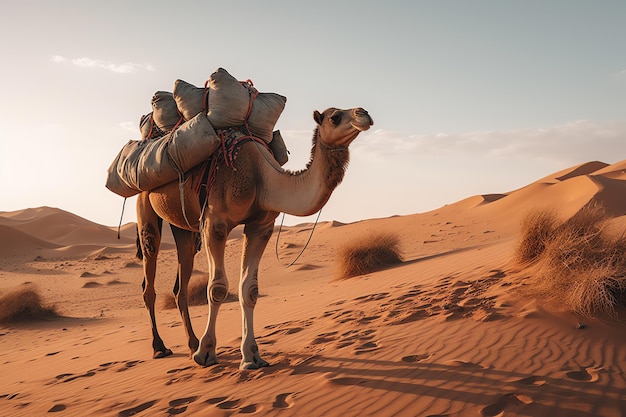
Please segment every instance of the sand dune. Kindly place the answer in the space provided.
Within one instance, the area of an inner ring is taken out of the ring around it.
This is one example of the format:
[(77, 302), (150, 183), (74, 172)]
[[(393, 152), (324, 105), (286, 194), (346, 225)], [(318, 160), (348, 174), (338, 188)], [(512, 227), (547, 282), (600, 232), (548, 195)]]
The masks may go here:
[[(0, 255), (8, 257), (30, 257), (35, 249), (43, 252), (36, 255), (53, 258), (58, 257), (75, 257), (88, 256), (100, 253), (113, 253), (122, 251), (126, 252), (135, 245), (136, 233), (136, 223), (125, 224), (120, 230), (120, 239), (117, 238), (117, 228), (100, 225), (60, 209), (46, 207), (10, 212), (0, 212), (0, 226), (3, 230), (3, 238), (0, 244)], [(166, 224), (163, 231), (163, 249), (173, 249), (173, 236)]]
[[(511, 261), (522, 217), (531, 209), (553, 206), (564, 219), (592, 202), (605, 205), (616, 232), (626, 228), (626, 160), (613, 165), (593, 161), (560, 171), (513, 191), (474, 196), (425, 213), (359, 221), (354, 223), (325, 222), (318, 225), (302, 257), (291, 267), (284, 266), (301, 252), (313, 228), (312, 222), (283, 228), (278, 246), (275, 232), (263, 257), (259, 276), (261, 296), (255, 314), (255, 331), (261, 354), (272, 366), (256, 371), (239, 371), (241, 319), (238, 303), (223, 304), (218, 321), (218, 366), (200, 368), (188, 356), (185, 335), (177, 309), (158, 310), (159, 333), (175, 354), (165, 359), (152, 360), (150, 325), (141, 294), (142, 266), (134, 257), (135, 224), (125, 224), (117, 241), (117, 228), (98, 225), (62, 210), (47, 207), (0, 213), (0, 294), (27, 281), (36, 285), (47, 302), (54, 304), (64, 317), (56, 320), (6, 324), (0, 326), (0, 361), (4, 375), (0, 384), (0, 416), (46, 415), (163, 416), (173, 415), (342, 416), (481, 416), (610, 417), (626, 415), (626, 372), (624, 311), (618, 319), (592, 319), (571, 313), (520, 292), (532, 272)], [(338, 248), (381, 231), (398, 236), (404, 261), (398, 266), (346, 280), (336, 280)], [(176, 270), (176, 257), (170, 234), (165, 239), (158, 265), (157, 295), (171, 294)], [(237, 289), (243, 229), (237, 228), (228, 239), (226, 260), (231, 290)], [(206, 323), (206, 305), (190, 308), (195, 332), (200, 334)], [(209, 267), (204, 253), (197, 255), (192, 281), (205, 278)]]

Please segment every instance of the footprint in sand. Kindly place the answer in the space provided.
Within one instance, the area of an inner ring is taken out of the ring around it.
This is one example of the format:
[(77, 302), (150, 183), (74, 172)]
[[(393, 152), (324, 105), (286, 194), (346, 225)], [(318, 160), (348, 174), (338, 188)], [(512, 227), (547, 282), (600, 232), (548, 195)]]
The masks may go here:
[(124, 362), (124, 364), (121, 368), (116, 371), (118, 372), (122, 372), (127, 370), (145, 361), (141, 360), (132, 360), (134, 361), (130, 361)]
[(196, 401), (198, 397), (193, 395), (192, 397), (188, 397), (177, 399), (171, 400), (169, 403), (170, 408), (168, 410), (169, 415), (174, 415), (181, 414), (187, 410), (187, 406), (192, 403)]
[(48, 413), (60, 412), (65, 410), (66, 408), (67, 407), (63, 404), (57, 404), (48, 410)]
[(486, 369), (482, 366), (474, 363), (461, 360), (450, 360), (445, 363), (449, 366), (460, 367), (478, 369)]
[(253, 404), (246, 406), (239, 409), (239, 413), (242, 414), (253, 414), (261, 410), (257, 404)]
[(188, 367), (172, 369), (167, 371), (166, 373), (168, 374), (177, 373), (183, 371), (185, 371), (193, 368), (190, 366), (186, 366)]
[(380, 347), (377, 342), (373, 341), (374, 342), (367, 342), (355, 348), (355, 354), (358, 355), (374, 351), (380, 349)]
[(402, 361), (404, 362), (413, 363), (422, 361), (427, 359), (431, 357), (431, 355), (429, 354), (417, 354), (415, 355), (410, 355), (402, 357)]
[(229, 397), (214, 397), (205, 401), (205, 403), (210, 404), (218, 404), (226, 400)]
[(334, 331), (332, 332), (318, 334), (316, 338), (311, 342), (312, 345), (316, 345), (329, 343), (334, 341), (338, 338), (336, 336), (338, 332)]
[(361, 296), (354, 299), (356, 301), (362, 302), (378, 301), (386, 298), (390, 295), (389, 294), (388, 292), (381, 292), (383, 293), (378, 293)]
[(128, 417), (133, 416), (152, 407), (156, 402), (156, 400), (152, 400), (141, 404), (135, 407), (129, 408), (119, 412), (118, 416), (121, 417)]
[(225, 401), (218, 403), (216, 407), (220, 409), (229, 410), (230, 410), (234, 409), (238, 407), (240, 400), (238, 399), (237, 399), (229, 401)]
[(292, 393), (284, 393), (276, 396), (276, 398), (272, 405), (274, 408), (279, 409), (285, 409), (293, 407), (294, 403), (294, 394)]
[(546, 381), (536, 376), (532, 376), (524, 378), (523, 378), (512, 382), (523, 385), (528, 385), (539, 386), (543, 385), (547, 382)]
[(481, 410), (481, 415), (488, 417), (494, 417), (503, 415), (506, 408), (509, 407), (515, 407), (523, 405), (532, 403), (533, 401), (530, 397), (523, 395), (513, 393), (509, 393), (502, 396), (494, 403), (489, 405), (485, 407)]
[(582, 382), (595, 382), (599, 380), (599, 373), (605, 369), (601, 367), (589, 367), (585, 368), (581, 367), (580, 371), (571, 371), (566, 373), (566, 377), (570, 379)]
[(57, 375), (56, 378), (59, 382), (63, 382), (64, 383), (73, 381), (80, 378), (89, 377), (93, 376), (97, 373), (93, 370), (81, 375), (65, 374)]

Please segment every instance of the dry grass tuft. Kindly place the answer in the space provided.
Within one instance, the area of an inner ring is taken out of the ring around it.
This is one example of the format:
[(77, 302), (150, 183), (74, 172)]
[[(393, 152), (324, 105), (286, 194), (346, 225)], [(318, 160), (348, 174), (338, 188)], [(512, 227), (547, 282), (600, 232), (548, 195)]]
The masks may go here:
[[(192, 279), (189, 284), (188, 289), (188, 305), (191, 306), (208, 305), (207, 291), (208, 281), (207, 279), (201, 280), (194, 280)], [(161, 305), (163, 309), (172, 309), (177, 308), (176, 300), (173, 294), (168, 294), (163, 298), (162, 305)], [(225, 301), (223, 302), (237, 302), (239, 297), (235, 294), (229, 293)]]
[(594, 205), (583, 208), (571, 218), (560, 224), (553, 212), (531, 213), (524, 219), (520, 238), (516, 250), (516, 259), (521, 262), (534, 264), (535, 272), (529, 291), (536, 294), (560, 303), (568, 309), (588, 316), (603, 315), (616, 317), (616, 307), (623, 303), (626, 286), (626, 235), (615, 236), (607, 231), (606, 224), (609, 219), (602, 207)]
[(24, 285), (8, 292), (0, 298), (0, 323), (9, 323), (26, 321), (50, 319), (60, 317), (55, 307), (44, 305), (42, 298), (34, 286), (30, 285)]
[(390, 266), (402, 263), (402, 258), (399, 246), (399, 238), (394, 235), (382, 233), (372, 235), (344, 246), (339, 250), (338, 275), (339, 280), (366, 274), (381, 270)]
[(542, 210), (534, 210), (529, 212), (522, 220), (520, 236), (515, 252), (516, 260), (521, 263), (534, 262), (545, 250), (545, 246), (558, 224), (558, 220), (554, 210), (546, 209)]

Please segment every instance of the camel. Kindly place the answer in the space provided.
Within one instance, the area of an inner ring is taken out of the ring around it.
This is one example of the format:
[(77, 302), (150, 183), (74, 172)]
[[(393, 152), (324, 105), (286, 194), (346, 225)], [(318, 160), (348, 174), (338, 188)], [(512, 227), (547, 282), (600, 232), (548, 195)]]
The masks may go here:
[[(244, 224), (244, 241), (239, 286), (239, 299), (242, 315), (241, 369), (256, 369), (269, 366), (268, 362), (261, 358), (254, 334), (253, 315), (258, 296), (258, 271), (260, 259), (273, 232), (275, 220), (281, 212), (298, 216), (307, 216), (319, 211), (327, 202), (334, 190), (342, 182), (349, 159), (349, 146), (361, 131), (368, 130), (374, 121), (362, 107), (345, 110), (330, 108), (321, 113), (315, 110), (313, 117), (317, 125), (314, 131), (310, 160), (305, 169), (295, 172), (282, 169), (267, 148), (255, 140), (243, 141), (218, 156), (212, 156), (214, 174), (207, 188), (205, 205), (200, 204), (201, 199), (195, 190), (204, 170), (197, 168), (188, 173), (184, 183), (174, 182), (140, 194), (137, 200), (138, 238), (144, 261), (143, 298), (150, 315), (153, 337), (154, 358), (161, 358), (172, 354), (158, 334), (154, 308), (156, 295), (154, 284), (162, 218), (171, 224), (178, 254), (178, 273), (174, 292), (187, 335), (190, 352), (195, 362), (203, 366), (210, 366), (218, 362), (216, 351), (216, 321), (219, 309), (228, 294), (229, 286), (224, 267), (224, 255), (227, 238), (231, 230), (239, 224)], [(192, 328), (187, 303), (187, 285), (191, 274), (196, 247), (194, 233), (200, 232), (209, 263), (208, 300), (208, 318), (204, 333), (199, 341)]]

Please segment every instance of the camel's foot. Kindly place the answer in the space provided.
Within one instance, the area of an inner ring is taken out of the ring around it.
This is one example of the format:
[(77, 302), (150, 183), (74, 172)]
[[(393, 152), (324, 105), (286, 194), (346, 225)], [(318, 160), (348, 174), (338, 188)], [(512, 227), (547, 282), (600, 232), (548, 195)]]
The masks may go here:
[(246, 361), (242, 360), (242, 361), (239, 368), (242, 370), (249, 370), (258, 369), (264, 367), (269, 367), (270, 365), (269, 363), (258, 356), (255, 356), (252, 361)]
[(160, 350), (155, 350), (153, 356), (154, 359), (158, 359), (166, 357), (171, 355), (174, 353), (169, 349), (165, 348)]
[(196, 351), (192, 356), (193, 356), (194, 361), (198, 364), (202, 366), (207, 367), (214, 365), (218, 363), (217, 357), (215, 353), (205, 352)]

